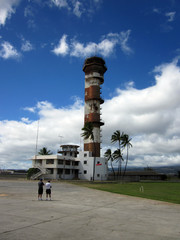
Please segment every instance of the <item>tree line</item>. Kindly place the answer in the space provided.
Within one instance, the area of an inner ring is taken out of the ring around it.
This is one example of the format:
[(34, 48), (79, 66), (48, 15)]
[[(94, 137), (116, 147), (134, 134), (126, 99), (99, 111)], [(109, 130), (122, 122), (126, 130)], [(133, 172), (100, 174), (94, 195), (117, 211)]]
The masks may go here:
[[(111, 143), (118, 143), (118, 147), (113, 153), (110, 148), (105, 151), (104, 157), (106, 157), (109, 162), (110, 160), (111, 167), (114, 177), (114, 179), (119, 177), (123, 179), (125, 175), (127, 168), (129, 157), (129, 150), (132, 146), (131, 141), (132, 140), (129, 136), (129, 135), (123, 132), (120, 132), (120, 130), (116, 130), (111, 137)], [(117, 164), (118, 162), (118, 170), (116, 175), (113, 165), (113, 163), (115, 160)], [(126, 148), (126, 155), (124, 159), (123, 152)], [(123, 171), (122, 166), (123, 161), (125, 163)]]
[[(111, 143), (118, 143), (118, 147), (113, 153), (110, 148), (105, 151), (104, 157), (107, 158), (108, 161), (110, 161), (111, 166), (114, 177), (115, 180), (116, 176), (122, 178), (124, 177), (127, 169), (127, 166), (129, 158), (129, 150), (132, 146), (131, 141), (132, 140), (129, 136), (129, 135), (123, 132), (120, 132), (120, 130), (116, 130), (111, 137)], [(95, 146), (93, 130), (93, 124), (90, 122), (86, 122), (83, 127), (82, 130), (83, 131), (81, 135), (84, 139), (91, 139), (93, 142), (95, 151), (96, 151)], [(116, 161), (118, 164), (118, 170), (116, 175), (113, 165), (113, 161)], [(95, 156), (94, 158), (93, 178), (94, 181), (95, 167)], [(126, 156), (124, 159), (123, 155), (123, 152), (126, 148)], [(124, 170), (122, 172), (122, 162), (125, 162)]]

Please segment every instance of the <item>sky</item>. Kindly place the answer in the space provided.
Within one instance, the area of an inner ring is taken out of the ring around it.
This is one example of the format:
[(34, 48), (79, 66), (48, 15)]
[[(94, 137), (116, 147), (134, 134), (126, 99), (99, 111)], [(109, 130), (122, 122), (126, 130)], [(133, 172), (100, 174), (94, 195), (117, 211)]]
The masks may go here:
[(84, 62), (87, 57), (98, 56), (104, 59), (107, 67), (102, 88), (102, 96), (105, 101), (102, 107), (102, 118), (105, 124), (102, 128), (102, 157), (107, 148), (116, 149), (117, 145), (111, 143), (111, 136), (117, 130), (126, 133), (130, 136), (133, 147), (129, 149), (129, 166), (144, 167), (180, 165), (180, 66), (179, 62), (180, 52), (180, 4), (179, 0), (78, 0), (0, 0), (0, 169), (27, 169), (32, 166), (30, 160), (37, 150), (46, 147), (56, 154), (60, 144), (78, 144), (83, 150), (83, 141), (81, 137), (84, 115), (84, 74), (82, 70)]

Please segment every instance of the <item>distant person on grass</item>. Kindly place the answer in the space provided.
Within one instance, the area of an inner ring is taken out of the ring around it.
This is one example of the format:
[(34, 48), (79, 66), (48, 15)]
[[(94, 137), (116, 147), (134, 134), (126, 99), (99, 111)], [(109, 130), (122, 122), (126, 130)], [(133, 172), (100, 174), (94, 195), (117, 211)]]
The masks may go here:
[(50, 182), (49, 180), (46, 184), (46, 200), (48, 200), (48, 196), (50, 201), (51, 199), (51, 189), (52, 187)]
[(43, 190), (43, 188), (44, 184), (42, 179), (40, 179), (40, 181), (38, 183), (38, 200), (42, 200)]

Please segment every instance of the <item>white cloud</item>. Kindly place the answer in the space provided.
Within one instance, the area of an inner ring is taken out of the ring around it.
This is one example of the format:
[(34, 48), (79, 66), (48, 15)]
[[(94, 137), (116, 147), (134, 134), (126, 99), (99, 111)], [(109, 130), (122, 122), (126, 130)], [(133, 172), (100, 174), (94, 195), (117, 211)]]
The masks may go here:
[(1, 0), (0, 3), (0, 26), (3, 25), (5, 25), (7, 19), (12, 17), (10, 16), (15, 13), (15, 7), (19, 4), (20, 0)]
[[(127, 90), (117, 89), (117, 95), (107, 100), (102, 106), (102, 118), (105, 122), (105, 126), (102, 128), (103, 138), (103, 150), (110, 146), (115, 150), (116, 146), (110, 144), (110, 140), (112, 133), (118, 129), (128, 134), (132, 137), (133, 148), (130, 149), (130, 158), (129, 165), (138, 166), (154, 166), (180, 164), (180, 100), (179, 96), (180, 88), (180, 68), (177, 60), (155, 67), (155, 85), (141, 90), (135, 89), (132, 83), (127, 84)], [(63, 136), (63, 143), (69, 143), (80, 144), (80, 139), (81, 129), (83, 125), (83, 121), (84, 107), (82, 101), (76, 98), (73, 105), (62, 108), (55, 108), (52, 103), (46, 101), (38, 102), (36, 106), (25, 109), (29, 111), (38, 113), (39, 119), (39, 132), (38, 149), (45, 146), (52, 150), (56, 153), (59, 146), (59, 135)], [(33, 121), (23, 116), (21, 121), (0, 121), (0, 166), (5, 166), (11, 168), (14, 166), (21, 168), (27, 168), (31, 166), (31, 162), (24, 161), (31, 157), (35, 152), (35, 148), (37, 129), (37, 121)]]
[(121, 49), (125, 54), (129, 54), (133, 53), (132, 49), (128, 46), (128, 40), (131, 32), (132, 31), (128, 30), (127, 31), (123, 31), (119, 33), (110, 33), (104, 36), (103, 36), (102, 40), (98, 43), (93, 42), (89, 42), (85, 44), (77, 41), (78, 40), (72, 39), (68, 42), (67, 39), (67, 35), (63, 35), (63, 36), (60, 40), (58, 45), (51, 51), (58, 55), (66, 55), (69, 53), (70, 56), (79, 57), (88, 57), (95, 54), (100, 54), (104, 57), (107, 57), (114, 53), (115, 47), (119, 45)]
[[(82, 102), (78, 99), (74, 104), (70, 106), (65, 108), (57, 109), (50, 103), (46, 101), (38, 102), (36, 106), (32, 108), (37, 110), (40, 118), (39, 123), (39, 128), (38, 149), (39, 149), (45, 146), (52, 150), (56, 153), (59, 146), (59, 135), (63, 136), (63, 141), (70, 143), (80, 143), (80, 135), (81, 129), (83, 125), (83, 109)], [(38, 124), (37, 121), (32, 121), (27, 118), (22, 117), (21, 121), (0, 121), (0, 166), (6, 166), (6, 168), (13, 168), (14, 165), (17, 168), (29, 168), (31, 165), (31, 161), (26, 161), (29, 159), (35, 154), (35, 150), (37, 129)]]
[(76, 57), (85, 57), (92, 54), (94, 51), (95, 53), (96, 46), (98, 46), (94, 43), (90, 43), (92, 42), (88, 43), (85, 47), (84, 44), (80, 43), (76, 41), (72, 41), (71, 50), (70, 55)]
[(28, 119), (30, 118), (23, 118), (25, 117), (21, 118), (21, 121), (25, 123), (29, 123), (32, 122)]
[(33, 50), (34, 49), (32, 43), (31, 45), (30, 41), (26, 40), (23, 38), (22, 39), (22, 43), (21, 50), (24, 52), (28, 52)]
[(24, 12), (24, 16), (27, 17), (34, 17), (34, 8), (33, 10), (32, 6), (28, 5), (25, 9)]
[(95, 51), (98, 51), (102, 56), (107, 57), (111, 54), (112, 54), (114, 49), (117, 42), (116, 41), (112, 41), (108, 39), (106, 39), (102, 40), (97, 46), (97, 50)]
[(66, 41), (67, 35), (63, 35), (59, 42), (59, 44), (51, 51), (55, 54), (58, 55), (62, 55), (64, 56), (68, 54), (69, 48), (69, 47)]
[(160, 14), (161, 12), (161, 10), (157, 8), (155, 8), (154, 7), (153, 12), (156, 13)]
[(57, 7), (61, 10), (64, 9), (68, 10), (69, 13), (73, 14), (79, 18), (84, 14), (84, 15), (89, 17), (90, 16), (98, 9), (102, 1), (100, 0), (89, 1), (75, 0), (49, 0), (50, 5), (51, 7), (53, 6)]
[(119, 37), (120, 41), (121, 48), (122, 50), (125, 54), (128, 54), (132, 53), (132, 49), (128, 46), (127, 42), (128, 42), (131, 31), (132, 30), (128, 30), (124, 32), (121, 32)]
[(169, 19), (166, 21), (170, 22), (173, 22), (175, 17), (176, 12), (168, 12), (164, 15)]
[(162, 9), (155, 8), (154, 7), (153, 12), (161, 16), (163, 16), (163, 20), (165, 15), (166, 19), (166, 21), (162, 24), (160, 24), (160, 26), (163, 32), (168, 32), (172, 30), (173, 28), (170, 23), (172, 23), (175, 19), (176, 12), (172, 11), (173, 12), (166, 12), (166, 13), (161, 10)]
[(77, 17), (81, 17), (82, 14), (84, 10), (82, 7), (82, 2), (81, 4), (78, 0), (77, 3), (76, 1), (74, 7), (73, 12)]
[(18, 59), (21, 55), (9, 42), (5, 41), (4, 42), (0, 44), (0, 57), (4, 59), (8, 59), (12, 58), (14, 59)]
[(61, 8), (65, 8), (69, 9), (69, 5), (67, 1), (68, 0), (51, 0), (49, 1), (57, 7), (61, 9)]
[(36, 111), (36, 107), (25, 107), (24, 110), (27, 111), (32, 112), (30, 113), (35, 113)]

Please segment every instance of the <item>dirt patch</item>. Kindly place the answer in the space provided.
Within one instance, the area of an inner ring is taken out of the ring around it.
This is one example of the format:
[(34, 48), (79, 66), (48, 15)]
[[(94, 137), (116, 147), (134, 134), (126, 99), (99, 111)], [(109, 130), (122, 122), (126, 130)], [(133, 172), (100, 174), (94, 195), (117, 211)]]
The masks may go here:
[(8, 196), (8, 194), (0, 194), (0, 197)]

